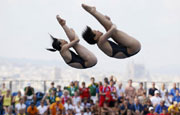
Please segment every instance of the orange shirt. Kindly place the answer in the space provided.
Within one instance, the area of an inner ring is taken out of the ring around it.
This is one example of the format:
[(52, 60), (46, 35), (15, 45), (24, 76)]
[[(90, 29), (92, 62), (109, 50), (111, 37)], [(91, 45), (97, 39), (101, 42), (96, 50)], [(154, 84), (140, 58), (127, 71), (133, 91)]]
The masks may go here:
[(37, 115), (38, 114), (38, 110), (37, 107), (34, 106), (33, 110), (31, 106), (30, 105), (27, 109), (27, 112), (31, 115)]
[(58, 109), (62, 111), (64, 108), (63, 104), (61, 102), (58, 106), (56, 102), (52, 104), (51, 104), (50, 108), (51, 112), (51, 115), (56, 115), (56, 113)]

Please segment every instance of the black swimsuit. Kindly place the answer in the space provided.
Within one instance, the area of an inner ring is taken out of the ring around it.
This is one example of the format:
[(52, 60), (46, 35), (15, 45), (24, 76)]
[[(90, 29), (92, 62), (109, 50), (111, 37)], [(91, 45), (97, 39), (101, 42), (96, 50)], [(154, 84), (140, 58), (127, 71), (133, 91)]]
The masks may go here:
[(78, 55), (74, 53), (74, 52), (70, 50), (71, 55), (72, 57), (71, 61), (66, 64), (75, 63), (80, 63), (81, 64), (83, 68), (88, 68), (85, 66), (85, 62), (84, 59), (83, 59)]
[(138, 53), (139, 51), (133, 54), (129, 54), (127, 50), (127, 47), (123, 46), (121, 46), (109, 40), (108, 41), (112, 48), (112, 56), (109, 57), (114, 57), (117, 53), (121, 52), (125, 54), (127, 58), (128, 57), (132, 56)]

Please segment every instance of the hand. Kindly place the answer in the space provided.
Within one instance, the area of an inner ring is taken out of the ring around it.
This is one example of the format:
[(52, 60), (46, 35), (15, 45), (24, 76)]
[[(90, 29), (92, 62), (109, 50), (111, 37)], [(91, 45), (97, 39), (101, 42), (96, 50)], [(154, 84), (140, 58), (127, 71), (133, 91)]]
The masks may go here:
[(63, 19), (58, 15), (56, 17), (60, 25), (63, 26), (66, 24), (66, 21)]

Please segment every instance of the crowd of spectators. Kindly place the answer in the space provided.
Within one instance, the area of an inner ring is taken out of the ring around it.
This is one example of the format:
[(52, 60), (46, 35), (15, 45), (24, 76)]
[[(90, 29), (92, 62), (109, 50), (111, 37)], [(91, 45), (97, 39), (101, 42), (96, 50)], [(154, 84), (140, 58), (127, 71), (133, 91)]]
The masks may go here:
[(152, 82), (152, 87), (147, 90), (145, 90), (142, 82), (139, 83), (139, 87), (135, 88), (131, 79), (128, 82), (127, 86), (123, 86), (123, 84), (115, 79), (112, 75), (110, 78), (104, 78), (104, 80), (97, 83), (94, 77), (91, 77), (91, 83), (87, 85), (86, 82), (79, 83), (78, 81), (74, 81), (70, 82), (69, 86), (63, 87), (63, 88), (59, 85), (55, 86), (54, 82), (51, 83), (51, 86), (47, 92), (48, 93), (35, 92), (34, 88), (29, 82), (24, 89), (24, 94), (20, 91), (12, 93), (10, 89), (7, 89), (5, 83), (3, 83), (0, 92), (0, 115), (180, 115), (180, 94), (179, 89), (174, 82), (172, 89), (168, 90), (163, 82), (161, 88), (157, 89), (155, 82)]

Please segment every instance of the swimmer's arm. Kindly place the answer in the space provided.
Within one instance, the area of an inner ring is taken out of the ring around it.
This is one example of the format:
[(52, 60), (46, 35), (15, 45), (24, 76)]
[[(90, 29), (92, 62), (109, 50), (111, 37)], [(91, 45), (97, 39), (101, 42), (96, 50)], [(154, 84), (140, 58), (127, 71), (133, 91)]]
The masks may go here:
[(102, 42), (100, 43), (107, 41), (112, 35), (115, 31), (116, 30), (116, 26), (113, 24), (109, 30), (103, 35), (101, 36), (99, 40)]
[(78, 43), (80, 41), (78, 37), (74, 37), (76, 38), (69, 43), (63, 46), (63, 49), (68, 49), (72, 47)]

